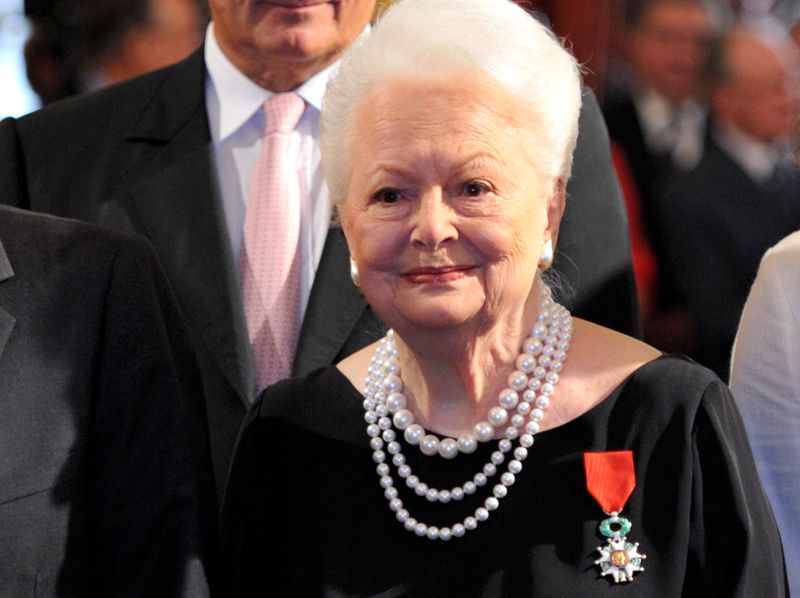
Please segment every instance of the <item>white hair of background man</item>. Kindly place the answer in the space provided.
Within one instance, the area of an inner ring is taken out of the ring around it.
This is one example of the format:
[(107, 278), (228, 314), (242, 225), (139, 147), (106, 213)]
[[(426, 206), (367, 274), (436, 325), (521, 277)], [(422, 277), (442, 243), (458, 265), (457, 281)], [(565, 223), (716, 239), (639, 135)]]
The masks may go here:
[(492, 81), (519, 102), (522, 114), (532, 114), (531, 128), (537, 143), (531, 149), (537, 171), (551, 181), (560, 176), (566, 182), (569, 176), (577, 133), (581, 99), (579, 66), (574, 58), (545, 26), (509, 0), (400, 0), (382, 16), (369, 35), (363, 37), (345, 53), (337, 73), (329, 83), (322, 108), (320, 141), (325, 178), (335, 205), (345, 200), (351, 172), (353, 133), (356, 113), (364, 96), (377, 86), (391, 79), (409, 79), (427, 83), (450, 82), (455, 75), (462, 78), (465, 96), (469, 96), (471, 84), (476, 81)]

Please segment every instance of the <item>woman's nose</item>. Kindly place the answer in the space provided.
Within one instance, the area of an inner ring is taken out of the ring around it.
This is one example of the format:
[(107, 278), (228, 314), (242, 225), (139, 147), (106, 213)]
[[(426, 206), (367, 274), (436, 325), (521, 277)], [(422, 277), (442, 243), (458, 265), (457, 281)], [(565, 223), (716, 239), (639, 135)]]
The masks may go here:
[(414, 216), (415, 220), (411, 236), (411, 241), (414, 246), (431, 251), (435, 251), (445, 244), (458, 239), (458, 232), (455, 221), (456, 215), (450, 205), (445, 200), (440, 189), (422, 194)]

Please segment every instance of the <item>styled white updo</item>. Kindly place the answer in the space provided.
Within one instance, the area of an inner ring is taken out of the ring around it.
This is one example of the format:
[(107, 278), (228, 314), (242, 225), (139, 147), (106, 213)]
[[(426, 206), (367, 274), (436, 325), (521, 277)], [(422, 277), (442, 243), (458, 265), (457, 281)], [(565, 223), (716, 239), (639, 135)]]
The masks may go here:
[[(329, 81), (322, 108), (320, 142), (324, 175), (335, 205), (345, 200), (351, 175), (356, 111), (367, 93), (386, 80), (405, 78), (427, 83), (451, 81), (454, 75), (475, 72), (485, 81), (488, 77), (520, 103), (520, 115), (533, 114), (530, 125), (536, 141), (530, 152), (536, 163), (532, 165), (543, 177), (568, 179), (577, 135), (581, 99), (579, 66), (574, 58), (544, 25), (509, 0), (400, 0), (382, 16), (369, 34), (363, 37), (346, 52), (335, 75)], [(464, 91), (468, 95), (470, 78), (465, 78)]]

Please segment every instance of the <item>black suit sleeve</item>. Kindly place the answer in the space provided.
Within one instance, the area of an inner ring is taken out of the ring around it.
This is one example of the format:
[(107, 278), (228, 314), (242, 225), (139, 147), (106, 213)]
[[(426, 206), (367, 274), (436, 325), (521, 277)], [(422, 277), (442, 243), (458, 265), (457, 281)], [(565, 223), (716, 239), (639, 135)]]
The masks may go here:
[(209, 523), (213, 510), (213, 483), (201, 473), (208, 470), (202, 415), (193, 401), (200, 398), (192, 356), (180, 327), (180, 320), (154, 254), (142, 241), (122, 243), (112, 264), (105, 301), (90, 434), (88, 470), (90, 508), (92, 527), (90, 558), (93, 564), (93, 596), (205, 596), (208, 592), (200, 554), (201, 535), (213, 533)]
[(579, 124), (579, 135), (574, 156), (572, 176), (567, 187), (567, 202), (560, 229), (554, 267), (556, 292), (560, 299), (578, 316), (641, 339), (641, 327), (633, 271), (629, 232), (622, 193), (612, 166), (608, 133), (596, 99), (591, 90), (585, 89)]
[(0, 122), (0, 204), (10, 205), (26, 209), (30, 208), (27, 196), (27, 187), (24, 175), (25, 170), (24, 159), (19, 137), (17, 133), (16, 122), (13, 118), (8, 118)]

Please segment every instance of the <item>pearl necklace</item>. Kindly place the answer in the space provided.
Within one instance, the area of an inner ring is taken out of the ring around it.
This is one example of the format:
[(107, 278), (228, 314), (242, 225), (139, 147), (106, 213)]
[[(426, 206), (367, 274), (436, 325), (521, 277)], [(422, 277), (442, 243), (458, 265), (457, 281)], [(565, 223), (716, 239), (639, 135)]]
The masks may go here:
[[(474, 427), (472, 435), (440, 439), (414, 423), (414, 415), (407, 409), (394, 335), (392, 330), (382, 339), (372, 359), (365, 382), (364, 399), (365, 419), (379, 481), (390, 508), (406, 529), (421, 537), (446, 541), (453, 537), (460, 538), (486, 520), (514, 483), (531, 446), (562, 370), (572, 336), (572, 319), (567, 309), (552, 300), (549, 288), (542, 284), (539, 316), (515, 363), (517, 369), (508, 377), (508, 386), (498, 394), (498, 406), (490, 409), (488, 421), (481, 421)], [(472, 479), (450, 489), (438, 489), (430, 486), (414, 475), (402, 451), (395, 428), (402, 431), (406, 442), (419, 448), (424, 455), (453, 459), (458, 452), (473, 453), (479, 442), (486, 442), (495, 436), (495, 430), (507, 424), (504, 433), (490, 459)], [(489, 482), (513, 448), (513, 454), (492, 493), (473, 514), (449, 527), (438, 528), (416, 520), (405, 508), (396, 488), (387, 459), (388, 452), (400, 478), (420, 497), (424, 496), (430, 502), (448, 503), (461, 500)], [(508, 411), (515, 408), (517, 413), (509, 417)]]

